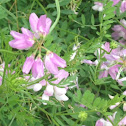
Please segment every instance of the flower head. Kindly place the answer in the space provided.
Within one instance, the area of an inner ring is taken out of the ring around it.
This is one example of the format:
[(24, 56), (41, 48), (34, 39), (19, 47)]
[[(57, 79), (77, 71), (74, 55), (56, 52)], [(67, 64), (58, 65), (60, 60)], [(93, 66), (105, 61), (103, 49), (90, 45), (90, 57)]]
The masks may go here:
[(33, 37), (33, 33), (28, 30), (29, 29), (24, 28), (20, 29), (22, 30), (22, 33), (14, 32), (16, 31), (11, 31), (10, 33), (14, 38), (14, 40), (10, 41), (9, 44), (12, 48), (15, 48), (20, 50), (27, 49), (33, 46), (34, 42)]
[(41, 17), (39, 19), (35, 13), (32, 13), (29, 18), (30, 25), (33, 32), (35, 32), (34, 36), (35, 34), (35, 37), (39, 38), (40, 35), (46, 36), (49, 32), (50, 28), (52, 22), (51, 19), (46, 17), (46, 15), (39, 16)]

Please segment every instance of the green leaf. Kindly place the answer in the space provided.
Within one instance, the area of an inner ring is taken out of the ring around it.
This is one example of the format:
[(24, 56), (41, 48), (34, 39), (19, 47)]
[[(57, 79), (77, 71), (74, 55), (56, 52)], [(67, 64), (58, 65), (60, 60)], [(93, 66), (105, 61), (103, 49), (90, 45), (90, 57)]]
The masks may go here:
[(102, 19), (107, 20), (114, 17), (116, 15), (113, 13), (109, 13), (109, 15), (104, 15), (106, 16)]
[(85, 17), (83, 13), (81, 16), (81, 18), (82, 24), (85, 25)]
[(0, 7), (0, 19), (6, 18), (7, 16), (7, 15), (6, 11), (1, 8), (1, 5)]
[(95, 23), (94, 15), (92, 13), (91, 20), (91, 24), (94, 25)]
[(6, 3), (10, 1), (11, 0), (0, 0), (0, 4)]
[(108, 21), (104, 21), (103, 24), (103, 25), (107, 25), (116, 21), (112, 20), (106, 20)]
[(70, 14), (74, 14), (75, 13), (71, 10), (66, 10), (68, 9), (64, 10), (61, 10), (62, 15), (63, 14), (68, 14), (66, 15)]

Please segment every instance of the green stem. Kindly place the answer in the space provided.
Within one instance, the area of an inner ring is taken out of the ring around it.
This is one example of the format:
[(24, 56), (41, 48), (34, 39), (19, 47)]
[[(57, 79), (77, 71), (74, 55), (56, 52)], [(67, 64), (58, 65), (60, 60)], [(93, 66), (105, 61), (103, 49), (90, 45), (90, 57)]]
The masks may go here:
[(67, 32), (68, 33), (75, 35), (87, 41), (89, 41), (89, 39), (82, 36), (73, 32), (67, 31), (69, 30), (62, 29), (58, 27), (56, 27), (56, 29)]
[(47, 16), (47, 12), (43, 5), (38, 1), (40, 0), (36, 0), (36, 1), (42, 9)]
[(50, 30), (50, 34), (56, 26), (60, 18), (60, 9), (59, 0), (55, 0), (57, 11), (57, 17), (55, 21), (51, 27)]
[(9, 51), (4, 49), (0, 49), (0, 54), (2, 52), (9, 53), (14, 55), (18, 55), (27, 54), (28, 52), (19, 53), (15, 51), (11, 52), (13, 51)]

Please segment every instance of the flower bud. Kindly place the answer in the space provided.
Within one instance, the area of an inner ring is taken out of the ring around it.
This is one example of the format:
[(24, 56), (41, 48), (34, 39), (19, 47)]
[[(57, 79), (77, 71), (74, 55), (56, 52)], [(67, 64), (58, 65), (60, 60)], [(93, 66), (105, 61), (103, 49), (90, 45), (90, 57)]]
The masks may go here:
[(81, 111), (80, 113), (79, 111), (78, 119), (79, 117), (80, 121), (85, 121), (86, 120), (88, 115), (87, 114), (85, 111)]
[(110, 48), (114, 49), (118, 47), (118, 44), (116, 42), (112, 41), (110, 44)]

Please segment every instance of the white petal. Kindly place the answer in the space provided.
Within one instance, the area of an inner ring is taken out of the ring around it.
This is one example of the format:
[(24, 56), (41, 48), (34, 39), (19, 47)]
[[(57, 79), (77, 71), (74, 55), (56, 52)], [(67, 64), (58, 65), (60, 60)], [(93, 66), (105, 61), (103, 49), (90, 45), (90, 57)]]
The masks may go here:
[(69, 99), (65, 94), (63, 95), (56, 95), (55, 93), (55, 98), (59, 101), (67, 101)]
[(57, 95), (61, 95), (66, 94), (66, 89), (64, 88), (60, 88), (55, 86), (55, 94)]
[(98, 5), (94, 5), (92, 8), (92, 9), (97, 11), (99, 8), (99, 6)]
[[(49, 96), (44, 94), (42, 96), (42, 100), (46, 100), (49, 101)], [(47, 103), (42, 103), (45, 105), (47, 105)]]
[(44, 92), (45, 95), (52, 96), (54, 91), (54, 90), (52, 85), (48, 84)]
[(34, 91), (36, 92), (40, 90), (41, 90), (42, 86), (42, 85), (38, 83), (39, 84), (35, 84), (33, 88)]

